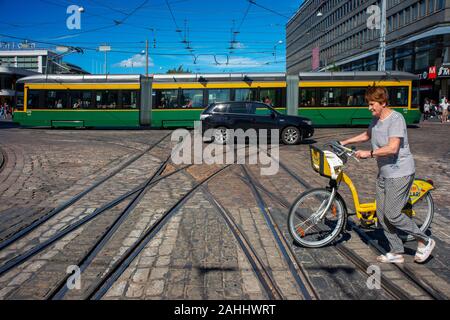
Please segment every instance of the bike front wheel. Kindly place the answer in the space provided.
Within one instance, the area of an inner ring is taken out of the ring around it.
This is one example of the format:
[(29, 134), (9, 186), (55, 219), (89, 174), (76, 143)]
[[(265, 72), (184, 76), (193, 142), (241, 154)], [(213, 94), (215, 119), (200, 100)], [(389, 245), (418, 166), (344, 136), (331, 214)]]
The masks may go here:
[(289, 213), (288, 220), (289, 231), (296, 243), (305, 247), (316, 248), (325, 246), (333, 241), (341, 232), (345, 224), (346, 218), (346, 212), (345, 207), (340, 198), (336, 196), (330, 207), (324, 215), (322, 219), (317, 218), (326, 207), (332, 195), (332, 193), (326, 189), (320, 189), (312, 189), (300, 195), (296, 200), (292, 206)]

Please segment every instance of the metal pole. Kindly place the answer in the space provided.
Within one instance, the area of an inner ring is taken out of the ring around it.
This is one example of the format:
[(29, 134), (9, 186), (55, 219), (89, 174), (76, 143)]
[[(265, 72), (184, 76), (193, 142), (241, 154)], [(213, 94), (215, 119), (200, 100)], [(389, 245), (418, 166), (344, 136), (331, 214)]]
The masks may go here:
[(150, 76), (149, 75), (149, 43), (147, 38), (146, 43), (146, 77)]
[(386, 71), (386, 17), (387, 13), (386, 4), (386, 0), (381, 0), (381, 7), (382, 5), (381, 11), (380, 32), (380, 44), (379, 53), (378, 70), (381, 71)]

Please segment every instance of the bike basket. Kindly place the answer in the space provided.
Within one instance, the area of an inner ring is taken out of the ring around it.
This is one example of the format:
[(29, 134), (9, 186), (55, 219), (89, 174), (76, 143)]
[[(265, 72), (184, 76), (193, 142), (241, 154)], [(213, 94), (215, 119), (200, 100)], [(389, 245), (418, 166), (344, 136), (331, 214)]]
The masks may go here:
[(324, 151), (312, 145), (310, 145), (311, 164), (314, 170), (317, 172), (322, 176), (329, 178), (332, 176), (332, 171), (328, 162), (325, 154)]

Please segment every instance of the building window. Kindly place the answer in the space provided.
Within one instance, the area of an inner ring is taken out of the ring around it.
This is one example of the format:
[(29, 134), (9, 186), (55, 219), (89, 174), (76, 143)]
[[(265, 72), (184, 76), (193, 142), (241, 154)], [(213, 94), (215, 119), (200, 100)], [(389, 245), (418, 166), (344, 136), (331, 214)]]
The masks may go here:
[(433, 13), (435, 8), (434, 9), (434, 4), (435, 0), (428, 0), (428, 14), (432, 14)]
[(426, 1), (424, 0), (422, 0), (419, 5), (420, 9), (420, 14), (419, 12), (420, 17), (422, 17), (426, 16)]
[(439, 10), (444, 9), (445, 5), (445, 0), (437, 0), (437, 9)]

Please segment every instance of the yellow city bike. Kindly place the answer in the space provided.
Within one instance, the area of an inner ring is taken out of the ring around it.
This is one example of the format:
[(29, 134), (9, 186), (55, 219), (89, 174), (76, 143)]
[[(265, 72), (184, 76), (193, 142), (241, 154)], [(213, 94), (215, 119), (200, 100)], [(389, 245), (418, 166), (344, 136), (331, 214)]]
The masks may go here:
[[(338, 191), (342, 182), (346, 184), (350, 190), (353, 198), (356, 216), (364, 227), (369, 227), (377, 224), (376, 209), (376, 203), (360, 203), (357, 190), (349, 176), (345, 174), (344, 169), (349, 157), (359, 161), (355, 156), (355, 149), (349, 149), (336, 142), (330, 142), (323, 147), (329, 147), (331, 151), (321, 149), (312, 145), (310, 147), (311, 163), (314, 170), (321, 175), (330, 179), (328, 187), (308, 190), (299, 196), (291, 207), (288, 219), (289, 231), (295, 242), (302, 246), (314, 248), (322, 247), (328, 244), (341, 234), (347, 222), (348, 215), (346, 203)], [(411, 187), (409, 200), (402, 212), (415, 221), (422, 231), (427, 230), (431, 223), (434, 215), (434, 203), (430, 192), (434, 189), (433, 182), (429, 180), (416, 179)], [(405, 242), (413, 239), (410, 235), (400, 235)]]

